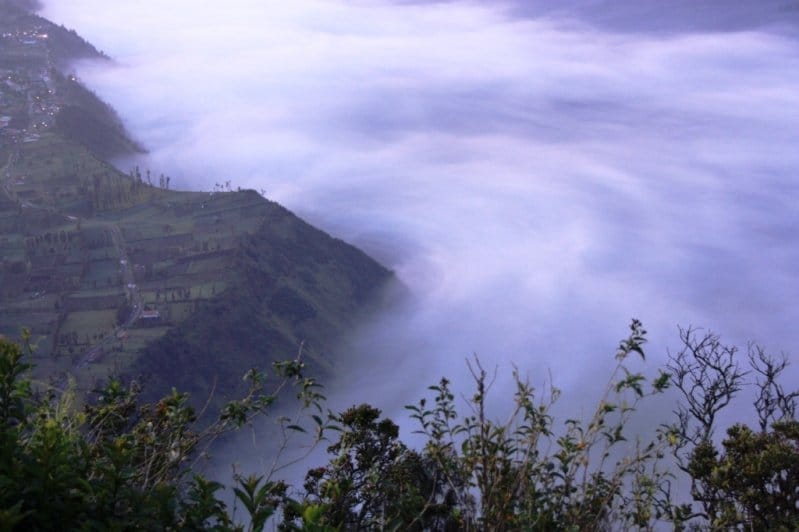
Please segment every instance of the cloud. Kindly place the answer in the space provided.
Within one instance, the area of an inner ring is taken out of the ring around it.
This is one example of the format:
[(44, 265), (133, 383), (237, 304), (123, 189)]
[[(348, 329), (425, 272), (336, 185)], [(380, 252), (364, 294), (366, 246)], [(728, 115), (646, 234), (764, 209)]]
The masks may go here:
[(223, 3), (75, 0), (48, 4), (43, 14), (74, 28), (118, 60), (116, 65), (82, 64), (76, 68), (83, 79), (119, 110), (136, 136), (152, 151), (145, 165), (173, 176), (173, 183), (202, 190), (229, 179), (236, 185), (260, 189), (326, 230), (362, 246), (394, 268), (410, 290), (411, 298), (365, 326), (351, 342), (353, 368), (365, 369), (358, 386), (380, 381), (382, 406), (392, 409), (444, 374), (464, 377), (463, 359), (477, 351), (489, 365), (516, 362), (542, 382), (549, 367), (562, 388), (595, 391), (630, 317), (641, 318), (653, 334), (650, 349), (656, 362), (676, 340), (676, 324), (708, 326), (737, 342), (756, 339), (774, 350), (798, 351), (796, 291), (798, 211), (795, 207), (799, 166), (799, 46), (793, 34), (766, 16), (745, 24), (742, 17), (754, 3), (735, 3), (736, 19), (719, 25), (705, 7), (690, 13), (686, 3), (675, 4), (674, 32), (649, 31), (658, 11), (614, 10), (625, 23), (604, 23), (594, 3), (576, 4), (570, 11), (534, 13), (494, 2), (265, 1), (245, 0)]

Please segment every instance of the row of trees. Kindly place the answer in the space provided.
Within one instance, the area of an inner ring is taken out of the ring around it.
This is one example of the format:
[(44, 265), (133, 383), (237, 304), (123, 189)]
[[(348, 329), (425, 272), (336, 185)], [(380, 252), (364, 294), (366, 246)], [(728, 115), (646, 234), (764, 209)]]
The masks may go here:
[[(141, 184), (145, 182), (138, 165), (129, 173), (131, 178), (136, 184)], [(168, 190), (172, 178), (161, 173), (158, 180), (158, 187), (162, 189)], [(146, 182), (150, 187), (154, 186), (150, 170), (146, 169)]]
[[(199, 424), (186, 395), (175, 392), (153, 404), (139, 404), (137, 385), (112, 380), (83, 410), (75, 411), (72, 392), (39, 391), (26, 378), (24, 348), (0, 339), (0, 529), (46, 529), (57, 523), (65, 528), (262, 530), (270, 519), (279, 530), (573, 530), (650, 529), (667, 524), (678, 530), (694, 529), (799, 530), (799, 423), (795, 420), (797, 392), (786, 390), (780, 382), (788, 363), (752, 345), (745, 355), (721, 343), (717, 336), (692, 329), (681, 330), (682, 347), (663, 370), (650, 378), (631, 368), (644, 358), (645, 330), (634, 320), (628, 337), (619, 344), (607, 389), (590, 418), (557, 423), (550, 409), (561, 393), (555, 388), (540, 396), (520, 374), (514, 372), (513, 410), (506, 421), (496, 421), (485, 411), (492, 378), (476, 359), (470, 363), (475, 393), (461, 405), (446, 378), (430, 388), (430, 396), (407, 407), (426, 443), (420, 449), (410, 448), (400, 440), (398, 426), (367, 403), (339, 413), (326, 412), (317, 382), (304, 376), (300, 359), (277, 364), (271, 380), (253, 370), (245, 376), (250, 389), (242, 399), (227, 404), (213, 423)], [(221, 485), (197, 475), (197, 464), (214, 438), (243, 426), (272, 407), (284, 389), (293, 385), (303, 408), (305, 424), (280, 417), (283, 449), (292, 433), (307, 433), (317, 445), (325, 442), (331, 459), (323, 466), (308, 469), (303, 486), (290, 486), (279, 480), (279, 467), (261, 476), (236, 477), (233, 510), (223, 502)], [(676, 392), (682, 397), (673, 422), (664, 423), (648, 440), (629, 432), (630, 418), (646, 403)], [(719, 414), (747, 387), (753, 387), (756, 427), (737, 423), (719, 435)], [(679, 498), (674, 491), (678, 484), (690, 485), (690, 497)]]

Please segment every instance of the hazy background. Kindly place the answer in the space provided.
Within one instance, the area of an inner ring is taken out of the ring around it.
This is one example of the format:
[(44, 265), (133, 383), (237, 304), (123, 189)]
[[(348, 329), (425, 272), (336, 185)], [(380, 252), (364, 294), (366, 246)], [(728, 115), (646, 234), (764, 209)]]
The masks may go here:
[(561, 1), (409, 2), (325, 0), (198, 2), (194, 0), (51, 0), (42, 14), (72, 28), (117, 60), (115, 65), (77, 65), (79, 76), (118, 110), (134, 134), (152, 152), (142, 164), (184, 188), (209, 189), (222, 182), (260, 190), (333, 234), (360, 246), (390, 266), (410, 289), (411, 299), (369, 322), (352, 341), (351, 400), (368, 399), (392, 412), (442, 375), (463, 376), (463, 359), (476, 351), (487, 365), (517, 363), (540, 385), (550, 369), (556, 383), (574, 397), (591, 401), (606, 380), (615, 348), (632, 316), (642, 320), (651, 333), (652, 370), (677, 343), (677, 324), (710, 327), (731, 342), (759, 341), (772, 350), (799, 354), (799, 245), (799, 46), (797, 1)]

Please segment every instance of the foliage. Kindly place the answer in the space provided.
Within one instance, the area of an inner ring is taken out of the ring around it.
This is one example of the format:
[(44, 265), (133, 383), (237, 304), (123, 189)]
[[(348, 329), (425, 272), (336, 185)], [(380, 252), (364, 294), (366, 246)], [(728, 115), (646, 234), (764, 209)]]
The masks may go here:
[(430, 389), (435, 393), (432, 408), (424, 400), (409, 408), (428, 439), (425, 454), (431, 458), (455, 496), (464, 529), (501, 530), (601, 529), (611, 523), (625, 528), (644, 527), (661, 515), (659, 509), (663, 503), (657, 499), (657, 487), (667, 479), (656, 467), (665, 447), (663, 438), (614, 452), (628, 442), (624, 427), (641, 401), (648, 396), (662, 393), (668, 387), (668, 379), (662, 373), (647, 387), (644, 375), (628, 370), (629, 356), (634, 353), (644, 358), (645, 332), (637, 320), (632, 323), (630, 336), (620, 344), (616, 357), (617, 365), (603, 398), (588, 423), (573, 419), (566, 420), (563, 430), (557, 430), (549, 410), (560, 394), (556, 388), (543, 400), (537, 400), (534, 389), (515, 372), (515, 408), (508, 421), (501, 423), (491, 420), (486, 414), (486, 398), (490, 387), (487, 373), (477, 361), (470, 366), (476, 385), (476, 392), (470, 401), (471, 413), (461, 418), (456, 411), (453, 394), (447, 379)]
[(283, 529), (288, 530), (302, 530), (310, 527), (322, 530), (439, 530), (458, 529), (458, 520), (448, 515), (452, 501), (441, 495), (446, 488), (441, 477), (433, 474), (433, 465), (429, 458), (411, 450), (398, 440), (399, 427), (388, 419), (380, 419), (380, 410), (363, 403), (331, 417), (341, 437), (327, 449), (333, 457), (327, 466), (312, 469), (308, 471), (304, 485), (306, 495), (302, 503), (294, 503), (286, 508)]
[(756, 432), (746, 426), (737, 424), (728, 429), (727, 437), (722, 443), (724, 452), (720, 454), (710, 442), (704, 442), (695, 449), (689, 466), (693, 478), (714, 494), (712, 521), (713, 527), (725, 529), (743, 526), (758, 530), (799, 530), (799, 452), (799, 422), (776, 422), (771, 432)]
[[(74, 394), (69, 390), (60, 394), (50, 389), (39, 393), (23, 375), (30, 369), (22, 347), (0, 338), (0, 530), (50, 530), (55, 523), (67, 529), (183, 529), (242, 530), (216, 493), (223, 487), (196, 474), (197, 461), (215, 438), (245, 425), (271, 406), (283, 385), (296, 384), (301, 398), (311, 404), (320, 401), (315, 382), (302, 376), (302, 361), (296, 360), (277, 364), (276, 373), (283, 378), (276, 390), (267, 394), (264, 388), (265, 376), (253, 370), (246, 375), (250, 391), (241, 399), (228, 403), (216, 421), (202, 428), (185, 394), (175, 391), (153, 404), (138, 404), (139, 386), (111, 380), (81, 412), (73, 408)], [(287, 486), (261, 477), (238, 478), (235, 494), (250, 515), (250, 529), (258, 529), (274, 512)]]
[[(670, 522), (675, 529), (795, 530), (799, 528), (799, 426), (795, 418), (797, 393), (785, 390), (780, 382), (788, 361), (771, 357), (755, 346), (748, 347), (748, 369), (741, 365), (737, 349), (722, 344), (716, 335), (681, 329), (683, 347), (653, 379), (631, 369), (644, 355), (646, 333), (636, 319), (627, 338), (618, 345), (615, 369), (591, 417), (557, 422), (551, 410), (561, 393), (553, 387), (541, 395), (515, 370), (513, 411), (505, 421), (496, 421), (488, 414), (487, 401), (494, 380), (477, 359), (469, 363), (475, 386), (464, 415), (447, 378), (428, 388), (432, 395), (407, 408), (426, 444), (415, 451), (400, 440), (399, 426), (366, 403), (337, 414), (325, 411), (317, 382), (304, 376), (300, 358), (274, 365), (280, 384), (268, 394), (265, 375), (254, 370), (245, 375), (249, 392), (224, 406), (215, 423), (200, 425), (186, 395), (175, 391), (154, 403), (141, 403), (139, 386), (111, 379), (82, 410), (76, 407), (75, 393), (33, 385), (27, 378), (26, 349), (0, 338), (0, 530), (41, 530), (54, 526), (88, 529), (263, 530), (271, 520), (282, 531), (405, 530), (651, 530)], [(231, 493), (237, 503), (231, 510), (221, 496), (224, 486), (197, 473), (197, 463), (217, 436), (243, 426), (270, 409), (283, 388), (293, 384), (307, 418), (305, 424), (282, 417), (282, 451), (288, 446), (287, 434), (308, 432), (314, 444), (329, 439), (327, 464), (308, 469), (301, 492), (276, 478), (277, 466), (261, 475), (237, 476)], [(643, 402), (664, 393), (672, 385), (682, 397), (674, 423), (662, 426), (649, 441), (630, 435), (630, 421)], [(754, 388), (757, 428), (735, 423), (720, 441), (715, 438), (720, 413), (748, 386)], [(690, 481), (691, 501), (679, 500), (672, 494), (672, 484)], [(667, 469), (665, 457), (670, 450), (676, 460), (677, 472)], [(238, 506), (246, 512), (246, 525), (235, 516)]]
[[(689, 476), (694, 504), (673, 505), (673, 520), (680, 527), (689, 522), (695, 528), (723, 529), (786, 530), (799, 530), (799, 424), (795, 419), (797, 391), (786, 391), (779, 380), (788, 365), (786, 358), (776, 359), (768, 355), (759, 346), (749, 345), (746, 358), (748, 369), (740, 365), (737, 347), (723, 345), (717, 335), (690, 328), (679, 330), (683, 348), (671, 358), (668, 366), (675, 386), (683, 395), (683, 402), (676, 411), (677, 422), (669, 427), (679, 468)], [(736, 399), (737, 394), (746, 386), (755, 388), (754, 410), (758, 420), (758, 431), (740, 423), (731, 426), (720, 447), (714, 439), (719, 413)], [(751, 375), (756, 376), (752, 382), (746, 379)]]

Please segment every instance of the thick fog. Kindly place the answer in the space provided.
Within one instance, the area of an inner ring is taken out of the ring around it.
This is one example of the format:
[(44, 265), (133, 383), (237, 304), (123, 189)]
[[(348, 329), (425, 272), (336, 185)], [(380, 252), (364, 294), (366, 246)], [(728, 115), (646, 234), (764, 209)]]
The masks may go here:
[(607, 378), (615, 348), (632, 317), (640, 318), (651, 333), (651, 370), (677, 345), (677, 324), (710, 327), (731, 342), (759, 341), (773, 352), (791, 352), (799, 365), (799, 245), (799, 46), (796, 1), (686, 2), (557, 2), (557, 9), (530, 2), (398, 2), (359, 0), (236, 0), (231, 2), (51, 0), (42, 14), (73, 28), (115, 59), (117, 64), (80, 64), (78, 76), (118, 110), (134, 135), (151, 151), (143, 165), (172, 176), (175, 185), (206, 190), (221, 182), (262, 191), (328, 232), (359, 245), (392, 268), (409, 290), (411, 299), (372, 319), (350, 343), (352, 400), (370, 400), (388, 409), (409, 402), (443, 374), (458, 378), (465, 373), (463, 360), (473, 353), (509, 374), (513, 361), (542, 385), (549, 369), (556, 384), (586, 400), (593, 399)]

